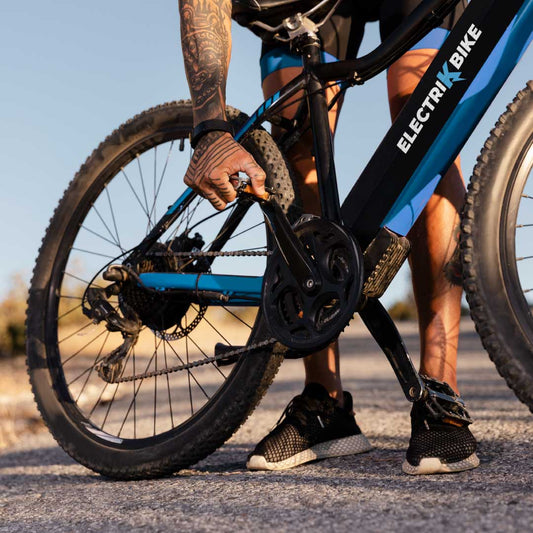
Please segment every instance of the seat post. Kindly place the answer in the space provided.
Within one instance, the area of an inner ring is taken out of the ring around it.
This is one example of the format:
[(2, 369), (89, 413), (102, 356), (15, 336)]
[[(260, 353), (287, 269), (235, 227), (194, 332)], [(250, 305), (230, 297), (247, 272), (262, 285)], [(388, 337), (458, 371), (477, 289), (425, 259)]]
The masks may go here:
[(309, 32), (298, 39), (297, 47), (303, 58), (304, 72), (307, 78), (307, 97), (313, 137), (313, 151), (317, 171), (319, 192), (321, 201), (321, 215), (338, 224), (342, 224), (340, 205), (333, 154), (333, 137), (330, 129), (328, 111), (328, 105), (323, 84), (314, 73), (313, 67), (321, 63), (321, 42), (314, 32)]

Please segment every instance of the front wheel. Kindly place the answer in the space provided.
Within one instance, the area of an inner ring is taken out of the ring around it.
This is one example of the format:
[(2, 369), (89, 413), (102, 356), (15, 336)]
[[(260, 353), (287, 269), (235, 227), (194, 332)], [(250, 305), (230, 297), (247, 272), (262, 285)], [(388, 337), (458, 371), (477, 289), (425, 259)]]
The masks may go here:
[[(110, 285), (101, 275), (110, 264), (123, 264), (184, 189), (182, 179), (190, 158), (189, 135), (192, 129), (192, 108), (189, 102), (174, 102), (148, 110), (121, 126), (94, 151), (70, 184), (54, 214), (42, 243), (32, 280), (27, 317), (27, 344), (28, 364), (34, 395), (43, 417), (56, 440), (75, 460), (98, 472), (114, 478), (131, 479), (164, 475), (195, 463), (225, 442), (247, 417), (267, 389), (283, 358), (264, 343), (269, 337), (257, 306), (213, 305), (185, 297), (168, 301), (134, 283), (108, 300), (115, 310), (126, 310), (143, 322), (137, 340), (122, 359), (119, 379), (106, 381), (98, 371), (100, 362), (124, 344), (122, 333), (84, 313), (89, 294)], [(188, 198), (187, 207), (136, 266), (139, 272), (202, 272), (262, 276), (271, 245), (259, 207), (235, 203), (219, 213), (200, 197)], [(280, 205), (287, 213), (294, 209), (294, 193), (287, 167), (274, 142), (264, 130), (256, 130), (247, 135), (242, 143), (267, 173), (267, 184), (276, 190)], [(169, 251), (200, 253), (224, 232), (224, 255), (188, 260), (178, 253), (168, 258)], [(240, 124), (248, 117), (229, 108), (228, 117)], [(241, 354), (213, 362), (216, 352)], [(245, 352), (246, 347), (261, 345), (261, 349)], [(173, 367), (181, 371), (165, 372)]]
[(470, 183), (463, 215), (461, 243), (466, 294), (477, 330), (485, 347), (500, 373), (520, 400), (533, 411), (533, 317), (530, 309), (533, 303), (533, 83), (531, 80), (524, 90), (520, 91), (505, 113), (501, 116), (481, 152)]

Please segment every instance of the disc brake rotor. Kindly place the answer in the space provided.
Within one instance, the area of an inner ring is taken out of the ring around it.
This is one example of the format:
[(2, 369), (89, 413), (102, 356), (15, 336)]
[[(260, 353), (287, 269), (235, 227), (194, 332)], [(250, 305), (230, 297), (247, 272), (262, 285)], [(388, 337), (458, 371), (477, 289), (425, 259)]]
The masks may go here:
[(265, 274), (263, 292), (263, 309), (271, 331), (278, 340), (289, 348), (300, 353), (296, 357), (324, 348), (336, 338), (349, 322), (357, 308), (363, 285), (363, 265), (362, 254), (355, 240), (344, 230), (332, 222), (317, 217), (298, 224), (293, 230), (302, 243), (320, 278), (316, 289), (312, 292), (304, 291), (293, 277), (290, 270), (279, 251), (274, 252), (269, 261)]

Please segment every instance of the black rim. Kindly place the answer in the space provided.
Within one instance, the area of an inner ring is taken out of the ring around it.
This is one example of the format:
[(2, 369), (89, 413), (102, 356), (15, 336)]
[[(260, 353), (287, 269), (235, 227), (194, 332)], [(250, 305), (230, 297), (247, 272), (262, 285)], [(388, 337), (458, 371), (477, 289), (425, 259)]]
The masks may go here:
[(508, 183), (504, 201), (504, 207), (505, 211), (501, 219), (500, 238), (500, 245), (502, 252), (502, 270), (505, 286), (509, 288), (507, 294), (516, 319), (525, 333), (525, 337), (533, 340), (533, 318), (531, 314), (531, 305), (533, 305), (533, 252), (531, 245), (533, 238), (533, 180), (529, 179), (532, 175), (533, 165), (533, 134), (526, 142), (514, 167)]
[[(212, 364), (200, 366), (203, 384), (197, 372), (189, 371), (116, 385), (107, 385), (99, 380), (93, 368), (95, 363), (111, 349), (111, 335), (101, 324), (93, 331), (85, 316), (85, 324), (75, 324), (75, 318), (81, 317), (79, 289), (72, 289), (90, 282), (90, 276), (72, 271), (73, 262), (79, 255), (91, 257), (89, 263), (110, 263), (129, 248), (121, 236), (119, 218), (124, 210), (113, 206), (111, 187), (116, 176), (121, 176), (125, 190), (129, 190), (137, 209), (146, 216), (145, 233), (149, 230), (157, 216), (164, 214), (149, 199), (149, 191), (164, 195), (157, 152), (182, 150), (188, 160), (188, 128), (175, 128), (155, 133), (138, 142), (109, 165), (72, 211), (72, 218), (59, 249), (48, 294), (46, 318), (46, 339), (48, 364), (57, 395), (69, 417), (79, 427), (113, 446), (136, 448), (166, 440), (192, 423), (205, 409), (230, 384), (243, 360), (230, 367), (219, 367)], [(230, 346), (238, 345), (253, 335), (256, 311), (227, 308), (216, 309), (201, 322), (204, 329), (178, 341), (185, 346), (177, 350), (171, 341), (159, 338), (145, 327), (145, 337), (151, 337), (152, 347), (146, 348), (146, 338), (129, 354), (124, 375), (159, 369), (190, 361), (194, 357), (201, 359), (212, 355), (213, 341), (203, 341), (202, 331), (219, 337), (218, 341)], [(259, 232), (264, 235), (264, 224), (249, 222), (235, 233), (235, 250), (248, 237), (258, 247), (257, 240), (252, 237)], [(118, 251), (117, 256), (78, 246), (78, 237), (82, 232)], [(188, 225), (196, 224), (194, 217), (200, 218), (206, 202), (198, 198), (181, 218)], [(140, 188), (135, 194), (128, 168), (137, 166)], [(147, 158), (152, 158), (154, 171), (150, 183), (146, 176), (145, 165)], [(101, 222), (99, 232), (88, 225), (89, 216)], [(220, 220), (219, 228), (227, 212), (212, 218), (213, 210), (209, 207), (209, 220)], [(99, 386), (90, 403), (84, 399), (95, 385)], [(216, 323), (222, 310), (226, 317), (222, 324), (224, 332)], [(99, 207), (98, 200), (110, 205), (106, 214)], [(88, 337), (75, 348), (71, 347), (80, 336)], [(175, 183), (184, 173), (171, 173)], [(174, 192), (164, 205), (163, 209), (178, 195)], [(236, 328), (241, 330), (237, 341)], [(87, 268), (91, 273), (98, 270)]]

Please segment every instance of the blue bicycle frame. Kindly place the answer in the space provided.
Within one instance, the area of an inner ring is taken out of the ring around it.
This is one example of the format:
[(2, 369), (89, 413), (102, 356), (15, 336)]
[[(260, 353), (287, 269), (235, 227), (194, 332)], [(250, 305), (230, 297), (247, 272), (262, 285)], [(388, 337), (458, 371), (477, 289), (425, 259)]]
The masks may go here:
[[(364, 249), (380, 229), (385, 226), (399, 235), (406, 235), (427, 203), (442, 176), (458, 154), (486, 110), (533, 39), (533, 0), (472, 0), (455, 26), (411, 97), (347, 197), (338, 213), (335, 207), (338, 202), (334, 172), (331, 168), (332, 147), (328, 148), (325, 164), (317, 161), (319, 183), (332, 182), (335, 186), (320, 188), (322, 202), (335, 206), (324, 215), (348, 227)], [(439, 23), (432, 21), (433, 26), (426, 25), (423, 34), (410, 32), (409, 21), (372, 53), (377, 57), (387, 55), (386, 61), (370, 61), (372, 54), (356, 60), (318, 65), (306, 71), (262, 104), (237, 134), (235, 139), (240, 139), (251, 129), (268, 120), (300, 90), (309, 88), (309, 77), (322, 88), (328, 81), (345, 80), (360, 83), (387, 67), (409, 46), (414, 36), (418, 39)], [(211, 274), (148, 273), (139, 275), (144, 285), (160, 290), (217, 291), (232, 305), (258, 305), (261, 298), (262, 277), (222, 276)], [(189, 204), (196, 193), (188, 189), (169, 209), (159, 226), (163, 231)], [(429, 0), (420, 8), (421, 15), (425, 6), (436, 2)], [(406, 36), (402, 45), (392, 46)], [(328, 168), (329, 176), (324, 176), (324, 168)], [(363, 73), (369, 64), (368, 75)]]

